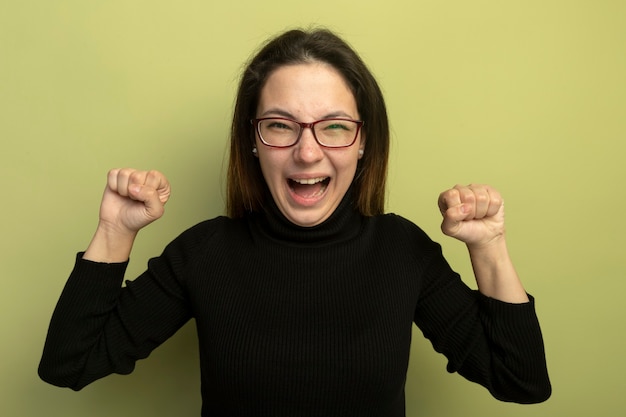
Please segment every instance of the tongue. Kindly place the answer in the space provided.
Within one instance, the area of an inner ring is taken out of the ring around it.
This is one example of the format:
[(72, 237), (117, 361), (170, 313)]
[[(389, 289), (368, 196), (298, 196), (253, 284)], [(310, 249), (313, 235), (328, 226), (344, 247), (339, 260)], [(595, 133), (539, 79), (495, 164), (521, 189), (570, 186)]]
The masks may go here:
[(295, 194), (301, 197), (305, 198), (309, 198), (313, 197), (322, 191), (322, 189), (324, 186), (323, 182), (319, 182), (311, 185), (307, 184), (301, 184), (294, 181), (290, 181), (290, 185)]

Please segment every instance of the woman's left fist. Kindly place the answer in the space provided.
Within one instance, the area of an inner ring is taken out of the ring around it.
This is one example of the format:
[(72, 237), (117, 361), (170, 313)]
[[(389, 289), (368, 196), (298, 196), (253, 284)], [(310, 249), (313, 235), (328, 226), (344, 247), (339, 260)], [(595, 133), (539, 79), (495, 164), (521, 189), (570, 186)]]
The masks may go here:
[(443, 233), (464, 242), (469, 246), (488, 244), (504, 236), (504, 202), (499, 192), (488, 185), (471, 184), (466, 186), (458, 185), (441, 193), (438, 199), (438, 205), (443, 217), (441, 228)]

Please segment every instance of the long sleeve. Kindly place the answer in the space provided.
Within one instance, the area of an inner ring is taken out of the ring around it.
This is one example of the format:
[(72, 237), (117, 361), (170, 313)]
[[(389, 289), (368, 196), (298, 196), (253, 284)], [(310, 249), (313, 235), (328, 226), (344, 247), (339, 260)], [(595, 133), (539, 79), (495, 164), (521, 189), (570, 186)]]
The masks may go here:
[(163, 278), (150, 270), (133, 282), (128, 282), (125, 288), (121, 286), (127, 263), (105, 264), (83, 260), (79, 254), (72, 272), (63, 290), (52, 317), (38, 372), (42, 379), (52, 384), (79, 390), (88, 384), (111, 373), (126, 374), (131, 373), (137, 360), (147, 357), (151, 351), (169, 337), (189, 319), (190, 315), (180, 295), (181, 290), (171, 278)]
[(552, 394), (547, 370), (543, 340), (532, 297), (530, 302), (521, 304), (510, 304), (486, 297), (476, 290), (472, 290), (461, 281), (457, 274), (453, 273), (441, 254), (439, 245), (433, 243), (429, 263), (425, 270), (425, 282), (415, 315), (415, 322), (432, 344), (435, 350), (448, 357), (448, 372), (457, 372), (469, 380), (485, 386), (496, 399), (520, 403), (535, 403), (544, 401)]
[[(476, 292), (479, 300), (481, 324), (486, 333), (487, 345), (481, 348), (490, 350), (492, 376), (488, 387), (493, 396), (504, 401), (512, 401), (520, 403), (533, 403), (545, 401), (551, 394), (551, 387), (547, 369), (543, 339), (538, 319), (535, 310), (535, 298), (529, 295), (530, 302), (521, 304), (511, 304), (483, 296), (480, 292)], [(471, 367), (475, 360), (467, 360), (465, 364), (459, 369), (459, 373), (470, 379), (477, 373)]]

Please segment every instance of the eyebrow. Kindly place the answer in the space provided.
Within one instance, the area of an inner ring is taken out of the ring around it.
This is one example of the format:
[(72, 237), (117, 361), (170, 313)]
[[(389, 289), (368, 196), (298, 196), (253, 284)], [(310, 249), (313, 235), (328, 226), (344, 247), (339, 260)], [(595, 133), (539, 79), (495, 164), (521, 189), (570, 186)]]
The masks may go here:
[[(289, 118), (289, 119), (298, 120), (295, 116), (287, 111), (280, 109), (276, 108), (272, 108), (262, 113), (261, 117), (275, 116)], [(353, 119), (353, 117), (345, 112), (341, 111), (335, 111), (324, 115), (321, 119), (335, 118), (340, 117)]]

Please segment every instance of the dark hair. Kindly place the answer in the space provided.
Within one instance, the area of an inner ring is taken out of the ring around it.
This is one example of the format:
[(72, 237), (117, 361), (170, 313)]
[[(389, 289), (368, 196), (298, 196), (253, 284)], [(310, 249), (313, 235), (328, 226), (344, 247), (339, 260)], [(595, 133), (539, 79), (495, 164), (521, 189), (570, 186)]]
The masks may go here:
[(249, 62), (242, 75), (236, 99), (232, 124), (229, 163), (227, 175), (227, 215), (234, 218), (242, 217), (248, 212), (260, 210), (268, 193), (258, 161), (252, 153), (255, 135), (251, 120), (255, 117), (261, 91), (269, 75), (279, 67), (308, 62), (322, 62), (330, 65), (342, 75), (354, 95), (360, 117), (364, 121), (363, 130), (367, 150), (358, 163), (353, 186), (353, 190), (357, 208), (363, 215), (370, 216), (384, 213), (386, 183), (390, 136), (386, 108), (381, 90), (370, 71), (358, 55), (346, 42), (327, 29), (308, 30), (290, 30), (270, 40)]

